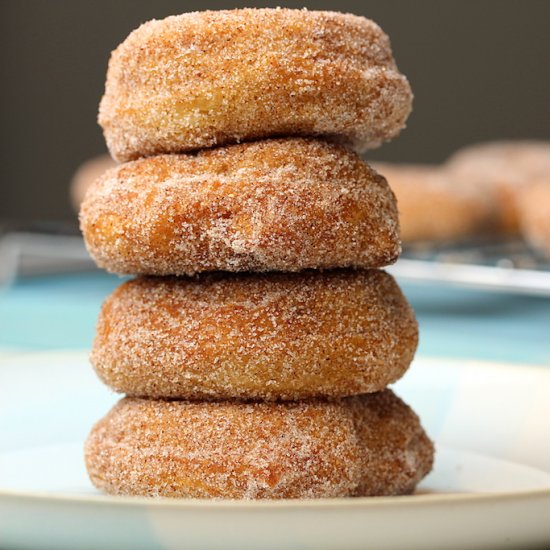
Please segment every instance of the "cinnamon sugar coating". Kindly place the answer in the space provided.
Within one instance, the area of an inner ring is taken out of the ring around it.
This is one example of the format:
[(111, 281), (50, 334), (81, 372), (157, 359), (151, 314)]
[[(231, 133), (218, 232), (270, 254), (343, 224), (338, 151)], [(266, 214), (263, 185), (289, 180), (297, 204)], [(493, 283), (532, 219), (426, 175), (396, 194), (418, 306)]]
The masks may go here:
[(91, 479), (97, 488), (109, 494), (197, 498), (265, 499), (392, 495), (412, 493), (417, 483), (432, 469), (433, 447), (413, 411), (390, 391), (380, 393), (342, 399), (334, 402), (317, 401), (286, 403), (268, 403), (159, 401), (130, 398), (123, 399), (92, 429), (85, 446), (86, 465)]
[(471, 183), (459, 181), (445, 169), (436, 165), (374, 163), (373, 167), (385, 177), (396, 196), (402, 243), (429, 242), (436, 243), (455, 242), (496, 231), (498, 212), (491, 193), (486, 188)]
[(379, 391), (403, 375), (413, 358), (418, 340), (418, 327), (413, 312), (393, 278), (379, 270), (365, 271), (338, 270), (327, 272), (280, 273), (236, 275), (217, 273), (190, 279), (142, 278), (124, 283), (105, 301), (100, 314), (91, 360), (100, 378), (114, 390), (134, 396), (162, 398), (214, 399), (301, 399), (323, 396), (342, 396)]
[(498, 209), (500, 230), (505, 233), (512, 234), (518, 234), (520, 230), (520, 203), (523, 192), (530, 184), (539, 180), (550, 178), (550, 141), (537, 141), (500, 141), (481, 143), (465, 147), (453, 154), (446, 163), (445, 168), (460, 184), (472, 183), (487, 190), (492, 194), (493, 200)]
[(375, 147), (397, 135), (411, 110), (412, 94), (407, 79), (397, 71), (387, 35), (373, 21), (354, 15), (331, 12), (283, 9), (239, 9), (235, 10), (194, 12), (147, 22), (131, 33), (111, 55), (104, 96), (100, 104), (99, 119), (110, 151), (117, 160), (126, 161), (162, 153), (175, 153), (248, 140), (279, 136), (325, 136), (344, 143), (359, 151)]
[(291, 138), (255, 142), (208, 150), (193, 154), (157, 156), (128, 163), (109, 171), (89, 189), (81, 209), (81, 226), (87, 246), (98, 266), (117, 273), (158, 275), (189, 275), (204, 271), (297, 271), (309, 268), (356, 267), (380, 267), (394, 262), (400, 251), (398, 220), (394, 197), (385, 180), (356, 155), (339, 146), (316, 140)]

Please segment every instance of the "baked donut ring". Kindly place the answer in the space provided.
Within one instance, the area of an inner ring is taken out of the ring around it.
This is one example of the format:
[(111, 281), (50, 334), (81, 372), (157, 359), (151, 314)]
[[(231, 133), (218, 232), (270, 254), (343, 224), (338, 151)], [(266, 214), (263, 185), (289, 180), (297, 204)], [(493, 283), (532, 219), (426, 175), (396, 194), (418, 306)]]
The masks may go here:
[(467, 183), (461, 184), (443, 169), (434, 165), (373, 163), (373, 167), (385, 177), (396, 196), (402, 243), (407, 244), (423, 242), (436, 243), (454, 242), (496, 231), (497, 213), (490, 194), (487, 189)]
[(348, 398), (332, 402), (314, 401), (308, 402), (270, 403), (161, 401), (124, 398), (93, 428), (85, 444), (85, 459), (89, 475), (95, 487), (109, 494), (195, 498), (267, 499), (391, 495), (412, 493), (417, 483), (432, 469), (433, 447), (413, 411), (390, 391)]
[(508, 234), (519, 234), (520, 226), (519, 202), (526, 187), (533, 182), (543, 178), (550, 178), (550, 142), (538, 141), (498, 141), (477, 144), (463, 148), (450, 157), (445, 166), (451, 176), (456, 178), (459, 184), (469, 183), (485, 188), (491, 192), (499, 213), (499, 223), (501, 231)]
[(176, 153), (249, 140), (280, 136), (326, 136), (345, 143), (360, 151), (377, 146), (398, 134), (411, 110), (412, 94), (407, 79), (397, 71), (388, 37), (375, 23), (362, 17), (332, 12), (282, 9), (240, 9), (236, 10), (195, 12), (147, 22), (136, 30), (112, 53), (107, 74), (105, 93), (100, 105), (99, 118), (111, 154), (120, 162), (163, 153)]
[(519, 201), (520, 223), (522, 235), (531, 246), (545, 256), (550, 258), (550, 175), (547, 179), (542, 179), (526, 187), (521, 194)]
[(88, 249), (100, 267), (118, 273), (160, 275), (189, 275), (204, 271), (297, 271), (309, 268), (356, 267), (380, 267), (394, 262), (400, 252), (398, 219), (394, 196), (385, 180), (356, 155), (339, 146), (320, 141), (297, 138), (256, 142), (203, 151), (193, 155), (167, 155), (138, 160), (118, 167), (108, 172), (89, 189), (81, 210), (81, 226)]
[(105, 301), (100, 314), (91, 359), (100, 378), (114, 390), (134, 396), (162, 398), (214, 399), (300, 399), (323, 396), (342, 396), (379, 391), (403, 375), (413, 358), (418, 340), (418, 331), (414, 313), (391, 275), (379, 270), (363, 271), (338, 270), (320, 273), (312, 271), (295, 274), (210, 274), (187, 279), (143, 278), (124, 283)]

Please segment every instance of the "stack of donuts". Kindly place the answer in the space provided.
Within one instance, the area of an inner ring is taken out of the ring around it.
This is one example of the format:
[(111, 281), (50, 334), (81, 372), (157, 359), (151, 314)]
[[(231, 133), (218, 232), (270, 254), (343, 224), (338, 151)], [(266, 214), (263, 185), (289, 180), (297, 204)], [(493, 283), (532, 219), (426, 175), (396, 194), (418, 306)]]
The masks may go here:
[(101, 490), (111, 494), (178, 497), (245, 498), (307, 498), (409, 494), (432, 467), (433, 447), (413, 411), (386, 387), (404, 374), (414, 355), (419, 335), (414, 314), (393, 278), (378, 268), (394, 262), (400, 251), (397, 208), (388, 183), (355, 154), (395, 136), (405, 124), (412, 98), (407, 79), (397, 71), (386, 35), (369, 19), (340, 13), (279, 9), (245, 9), (185, 14), (143, 24), (112, 53), (99, 117), (110, 151), (120, 165), (104, 173), (88, 191), (81, 209), (81, 225), (88, 249), (99, 266), (116, 273), (138, 276), (122, 284), (103, 304), (91, 357), (98, 376), (111, 388), (126, 395), (92, 430), (84, 449), (90, 480)]

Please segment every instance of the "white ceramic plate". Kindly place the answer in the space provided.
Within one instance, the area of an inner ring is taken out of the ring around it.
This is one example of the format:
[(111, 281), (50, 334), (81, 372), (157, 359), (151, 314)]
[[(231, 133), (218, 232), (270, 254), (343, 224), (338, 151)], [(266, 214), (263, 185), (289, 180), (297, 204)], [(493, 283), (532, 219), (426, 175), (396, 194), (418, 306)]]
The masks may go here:
[(240, 549), (330, 549), (543, 547), (550, 542), (550, 369), (435, 359), (418, 359), (395, 389), (419, 414), (438, 447), (435, 470), (423, 483), (417, 495), (407, 497), (305, 501), (246, 502), (153, 500), (107, 497), (96, 493), (87, 479), (82, 462), (82, 443), (91, 425), (118, 399), (97, 381), (83, 352), (59, 352), (8, 357), (0, 360), (0, 549), (23, 548), (87, 549), (91, 548)]

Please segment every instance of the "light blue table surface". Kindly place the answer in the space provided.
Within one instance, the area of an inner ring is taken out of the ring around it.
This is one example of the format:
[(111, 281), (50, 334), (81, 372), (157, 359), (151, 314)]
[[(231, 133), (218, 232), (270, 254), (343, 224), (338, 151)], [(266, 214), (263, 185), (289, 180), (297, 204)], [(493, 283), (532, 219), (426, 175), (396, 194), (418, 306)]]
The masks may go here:
[[(426, 355), (550, 365), (550, 299), (524, 296), (512, 296), (470, 290), (454, 289), (443, 286), (402, 283), (403, 290), (415, 309), (420, 324), (421, 338), (418, 354)], [(0, 351), (26, 351), (62, 348), (67, 349), (89, 348), (92, 342), (97, 315), (102, 301), (121, 282), (119, 278), (99, 272), (68, 275), (25, 278), (0, 291)]]

